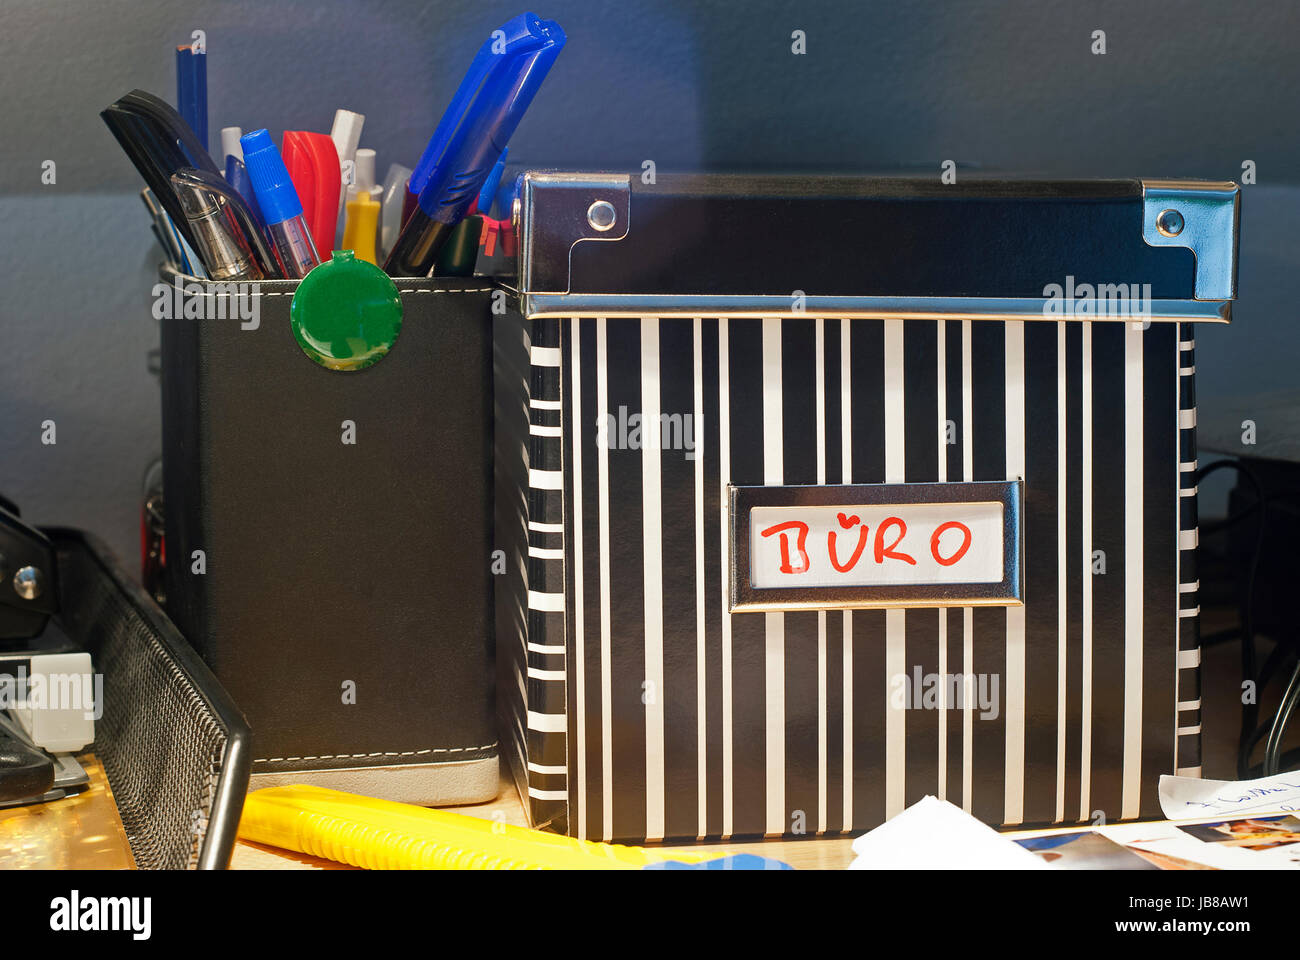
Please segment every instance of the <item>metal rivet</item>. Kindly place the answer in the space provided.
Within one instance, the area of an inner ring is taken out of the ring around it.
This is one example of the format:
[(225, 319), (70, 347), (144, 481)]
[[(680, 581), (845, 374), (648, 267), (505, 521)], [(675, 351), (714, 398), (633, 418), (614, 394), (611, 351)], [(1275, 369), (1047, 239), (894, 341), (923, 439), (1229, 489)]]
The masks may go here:
[(604, 200), (599, 200), (591, 204), (587, 212), (587, 219), (590, 226), (597, 231), (604, 232), (610, 230), (615, 225), (617, 218), (616, 210), (612, 204)]
[(16, 572), (13, 578), (13, 586), (16, 593), (25, 600), (33, 600), (39, 597), (43, 591), (43, 574), (39, 569), (29, 565), (21, 568)]
[(1178, 210), (1170, 208), (1162, 211), (1156, 218), (1156, 225), (1159, 232), (1163, 235), (1169, 237), (1176, 237), (1183, 231), (1185, 224), (1184, 218)]

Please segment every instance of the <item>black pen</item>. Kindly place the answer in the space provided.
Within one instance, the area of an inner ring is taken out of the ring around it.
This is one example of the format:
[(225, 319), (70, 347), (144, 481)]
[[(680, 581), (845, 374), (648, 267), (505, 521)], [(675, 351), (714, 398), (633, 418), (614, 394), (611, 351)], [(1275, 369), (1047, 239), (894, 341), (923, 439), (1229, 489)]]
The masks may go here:
[(215, 174), (220, 174), (206, 149), (174, 108), (159, 98), (140, 90), (134, 89), (99, 114), (191, 248), (197, 246), (183, 210), (170, 182), (171, 175), (181, 169), (190, 167)]

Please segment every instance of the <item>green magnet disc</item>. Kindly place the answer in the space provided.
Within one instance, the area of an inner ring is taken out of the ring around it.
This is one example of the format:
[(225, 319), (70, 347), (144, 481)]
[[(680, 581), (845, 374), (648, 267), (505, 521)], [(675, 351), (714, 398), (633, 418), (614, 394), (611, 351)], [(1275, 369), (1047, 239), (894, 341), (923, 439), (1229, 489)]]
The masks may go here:
[(352, 250), (333, 251), (332, 259), (318, 265), (301, 280), (292, 300), (290, 311), (291, 326), (296, 340), (306, 355), (318, 364), (332, 370), (354, 371), (370, 366), (384, 357), (392, 347), (401, 329), (402, 307), (398, 290), (387, 274), (376, 265), (356, 259)]

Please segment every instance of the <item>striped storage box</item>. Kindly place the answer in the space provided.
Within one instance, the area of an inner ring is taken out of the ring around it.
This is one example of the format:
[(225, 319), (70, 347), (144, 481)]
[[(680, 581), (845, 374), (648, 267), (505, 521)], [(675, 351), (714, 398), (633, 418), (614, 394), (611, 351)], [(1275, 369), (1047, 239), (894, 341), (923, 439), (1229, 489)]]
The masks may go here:
[[(1237, 188), (1230, 184), (977, 182), (959, 187), (907, 181), (665, 177), (652, 186), (609, 175), (528, 175), (521, 210), (520, 312), (497, 326), (498, 543), (512, 558), (498, 604), (499, 694), (533, 823), (580, 837), (620, 841), (827, 834), (867, 830), (929, 793), (950, 799), (993, 825), (1031, 825), (1158, 816), (1158, 775), (1199, 773), (1194, 364), (1194, 323), (1227, 321), (1235, 284)], [(770, 536), (783, 517), (808, 533), (807, 544)], [(777, 228), (816, 247), (793, 254)], [(828, 566), (821, 516), (831, 528)]]

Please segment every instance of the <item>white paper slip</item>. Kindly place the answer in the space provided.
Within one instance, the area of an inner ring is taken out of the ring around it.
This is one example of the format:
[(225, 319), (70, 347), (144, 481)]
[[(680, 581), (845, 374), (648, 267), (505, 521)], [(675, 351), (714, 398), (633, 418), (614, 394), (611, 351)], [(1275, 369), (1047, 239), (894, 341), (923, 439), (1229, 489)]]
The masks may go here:
[(856, 856), (849, 869), (1049, 869), (1044, 860), (1020, 846), (952, 804), (927, 795), (885, 823), (855, 840), (852, 847)]
[(1159, 782), (1159, 796), (1162, 812), (1171, 820), (1243, 815), (1260, 812), (1290, 812), (1300, 810), (1300, 771), (1247, 781), (1221, 781), (1162, 775)]

